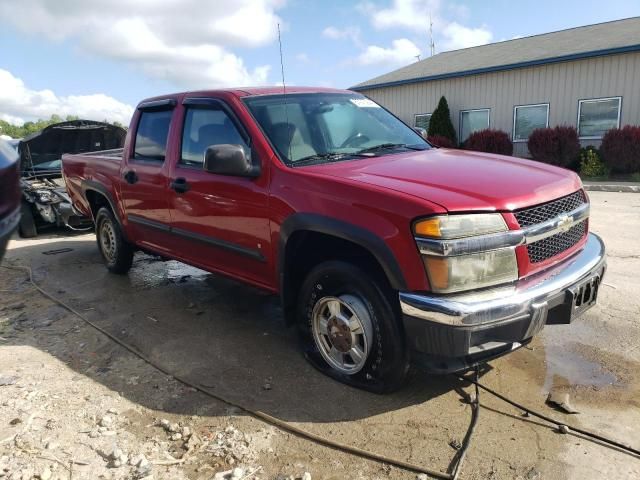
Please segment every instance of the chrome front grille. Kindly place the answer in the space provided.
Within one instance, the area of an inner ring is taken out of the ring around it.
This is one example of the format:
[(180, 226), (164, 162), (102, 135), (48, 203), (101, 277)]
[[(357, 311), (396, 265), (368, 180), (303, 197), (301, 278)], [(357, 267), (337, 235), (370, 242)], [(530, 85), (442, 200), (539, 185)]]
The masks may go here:
[(531, 263), (538, 263), (553, 257), (570, 248), (576, 244), (582, 239), (586, 232), (586, 221), (582, 221), (566, 232), (560, 233), (539, 241), (527, 245), (527, 249), (529, 257)]
[[(562, 216), (586, 203), (586, 198), (582, 190), (545, 204), (523, 209), (513, 213), (522, 228), (533, 226), (553, 219)], [(559, 233), (527, 245), (530, 263), (539, 263), (555, 256), (577, 244), (586, 234), (587, 224), (586, 220), (571, 227), (568, 231)]]
[(540, 205), (523, 209), (514, 213), (518, 222), (522, 228), (541, 223), (573, 210), (586, 203), (586, 199), (582, 189), (572, 194), (545, 204)]

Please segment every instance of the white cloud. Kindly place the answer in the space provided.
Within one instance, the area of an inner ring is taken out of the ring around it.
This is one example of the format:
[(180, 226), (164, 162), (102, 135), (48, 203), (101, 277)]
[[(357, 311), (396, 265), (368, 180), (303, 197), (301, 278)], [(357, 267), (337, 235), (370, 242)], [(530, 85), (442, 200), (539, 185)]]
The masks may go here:
[(27, 87), (21, 79), (16, 77), (9, 71), (0, 68), (0, 118), (14, 124), (21, 124), (25, 121), (48, 118), (54, 113), (64, 118), (68, 115), (76, 115), (84, 119), (118, 121), (127, 126), (135, 108), (102, 93), (83, 95), (58, 96), (52, 90), (33, 90)]
[(451, 15), (463, 19), (468, 18), (468, 9), (454, 4), (444, 4), (439, 0), (393, 0), (388, 8), (379, 8), (373, 3), (366, 1), (359, 4), (359, 9), (368, 16), (372, 25), (377, 29), (408, 29), (420, 35), (428, 43), (430, 21), (433, 22), (433, 29), (437, 52), (480, 45), (488, 43), (492, 40), (493, 36), (490, 30), (484, 26), (474, 28), (466, 27), (458, 22), (444, 18)]
[(295, 58), (298, 63), (307, 64), (311, 62), (311, 60), (308, 54), (303, 52), (296, 54)]
[(357, 45), (361, 45), (360, 35), (361, 37), (361, 31), (359, 27), (352, 26), (346, 27), (341, 29), (333, 26), (328, 26), (322, 31), (322, 35), (325, 37), (333, 40), (348, 39), (355, 43)]
[(487, 44), (491, 42), (493, 36), (491, 32), (484, 28), (471, 28), (465, 27), (455, 22), (454, 22), (447, 25), (443, 32), (445, 38), (442, 47), (445, 50), (452, 50)]
[(85, 52), (120, 61), (142, 69), (147, 74), (187, 88), (193, 88), (266, 83), (270, 67), (266, 64), (251, 68), (246, 66), (242, 58), (231, 52), (232, 48), (253, 48), (269, 44), (277, 38), (276, 24), (281, 21), (275, 12), (284, 5), (284, 0), (234, 0), (205, 2), (198, 0), (115, 0), (105, 3), (101, 0), (70, 0), (60, 1), (38, 0), (0, 0), (0, 18), (26, 33), (39, 35), (55, 40), (67, 40)]
[(368, 46), (356, 59), (357, 64), (368, 66), (370, 65), (396, 67), (401, 66), (417, 61), (416, 56), (420, 55), (420, 49), (411, 41), (405, 38), (393, 40), (391, 47), (387, 48), (374, 45)]

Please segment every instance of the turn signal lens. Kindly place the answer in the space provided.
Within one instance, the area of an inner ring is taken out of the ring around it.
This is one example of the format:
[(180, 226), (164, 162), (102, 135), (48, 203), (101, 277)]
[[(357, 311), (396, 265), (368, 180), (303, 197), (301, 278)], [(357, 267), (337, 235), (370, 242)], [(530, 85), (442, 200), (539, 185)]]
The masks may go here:
[(415, 234), (419, 236), (430, 237), (441, 237), (440, 224), (440, 217), (434, 217), (428, 219), (417, 222), (414, 227)]
[(494, 233), (509, 230), (501, 214), (497, 213), (484, 214), (480, 213), (478, 214), (452, 215), (441, 215), (418, 221), (414, 225), (414, 232), (416, 236), (447, 239), (452, 239)]

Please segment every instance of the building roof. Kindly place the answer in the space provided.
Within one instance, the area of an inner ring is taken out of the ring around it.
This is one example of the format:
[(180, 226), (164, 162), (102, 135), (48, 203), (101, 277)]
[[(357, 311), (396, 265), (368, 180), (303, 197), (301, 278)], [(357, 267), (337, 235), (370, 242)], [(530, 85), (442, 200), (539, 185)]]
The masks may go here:
[(351, 90), (360, 90), (457, 77), (580, 59), (611, 54), (640, 51), (640, 17), (630, 18), (543, 34), (441, 53), (356, 85)]

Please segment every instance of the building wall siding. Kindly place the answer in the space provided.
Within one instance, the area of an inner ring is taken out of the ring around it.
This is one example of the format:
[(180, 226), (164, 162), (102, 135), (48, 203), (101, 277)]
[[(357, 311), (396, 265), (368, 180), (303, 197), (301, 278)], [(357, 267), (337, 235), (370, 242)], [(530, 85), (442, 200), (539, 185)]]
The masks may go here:
[[(453, 124), (459, 135), (459, 116), (461, 110), (484, 108), (490, 108), (490, 127), (508, 132), (512, 137), (514, 106), (549, 102), (549, 126), (568, 125), (577, 127), (578, 101), (582, 99), (622, 96), (622, 103), (620, 124), (640, 125), (640, 52), (628, 53), (477, 75), (396, 86), (370, 89), (362, 92), (392, 111), (408, 124), (413, 125), (415, 114), (433, 112), (442, 94), (446, 97), (449, 105)], [(526, 142), (516, 142), (514, 146), (514, 155), (527, 156)], [(599, 144), (599, 140), (583, 140), (582, 144)]]

